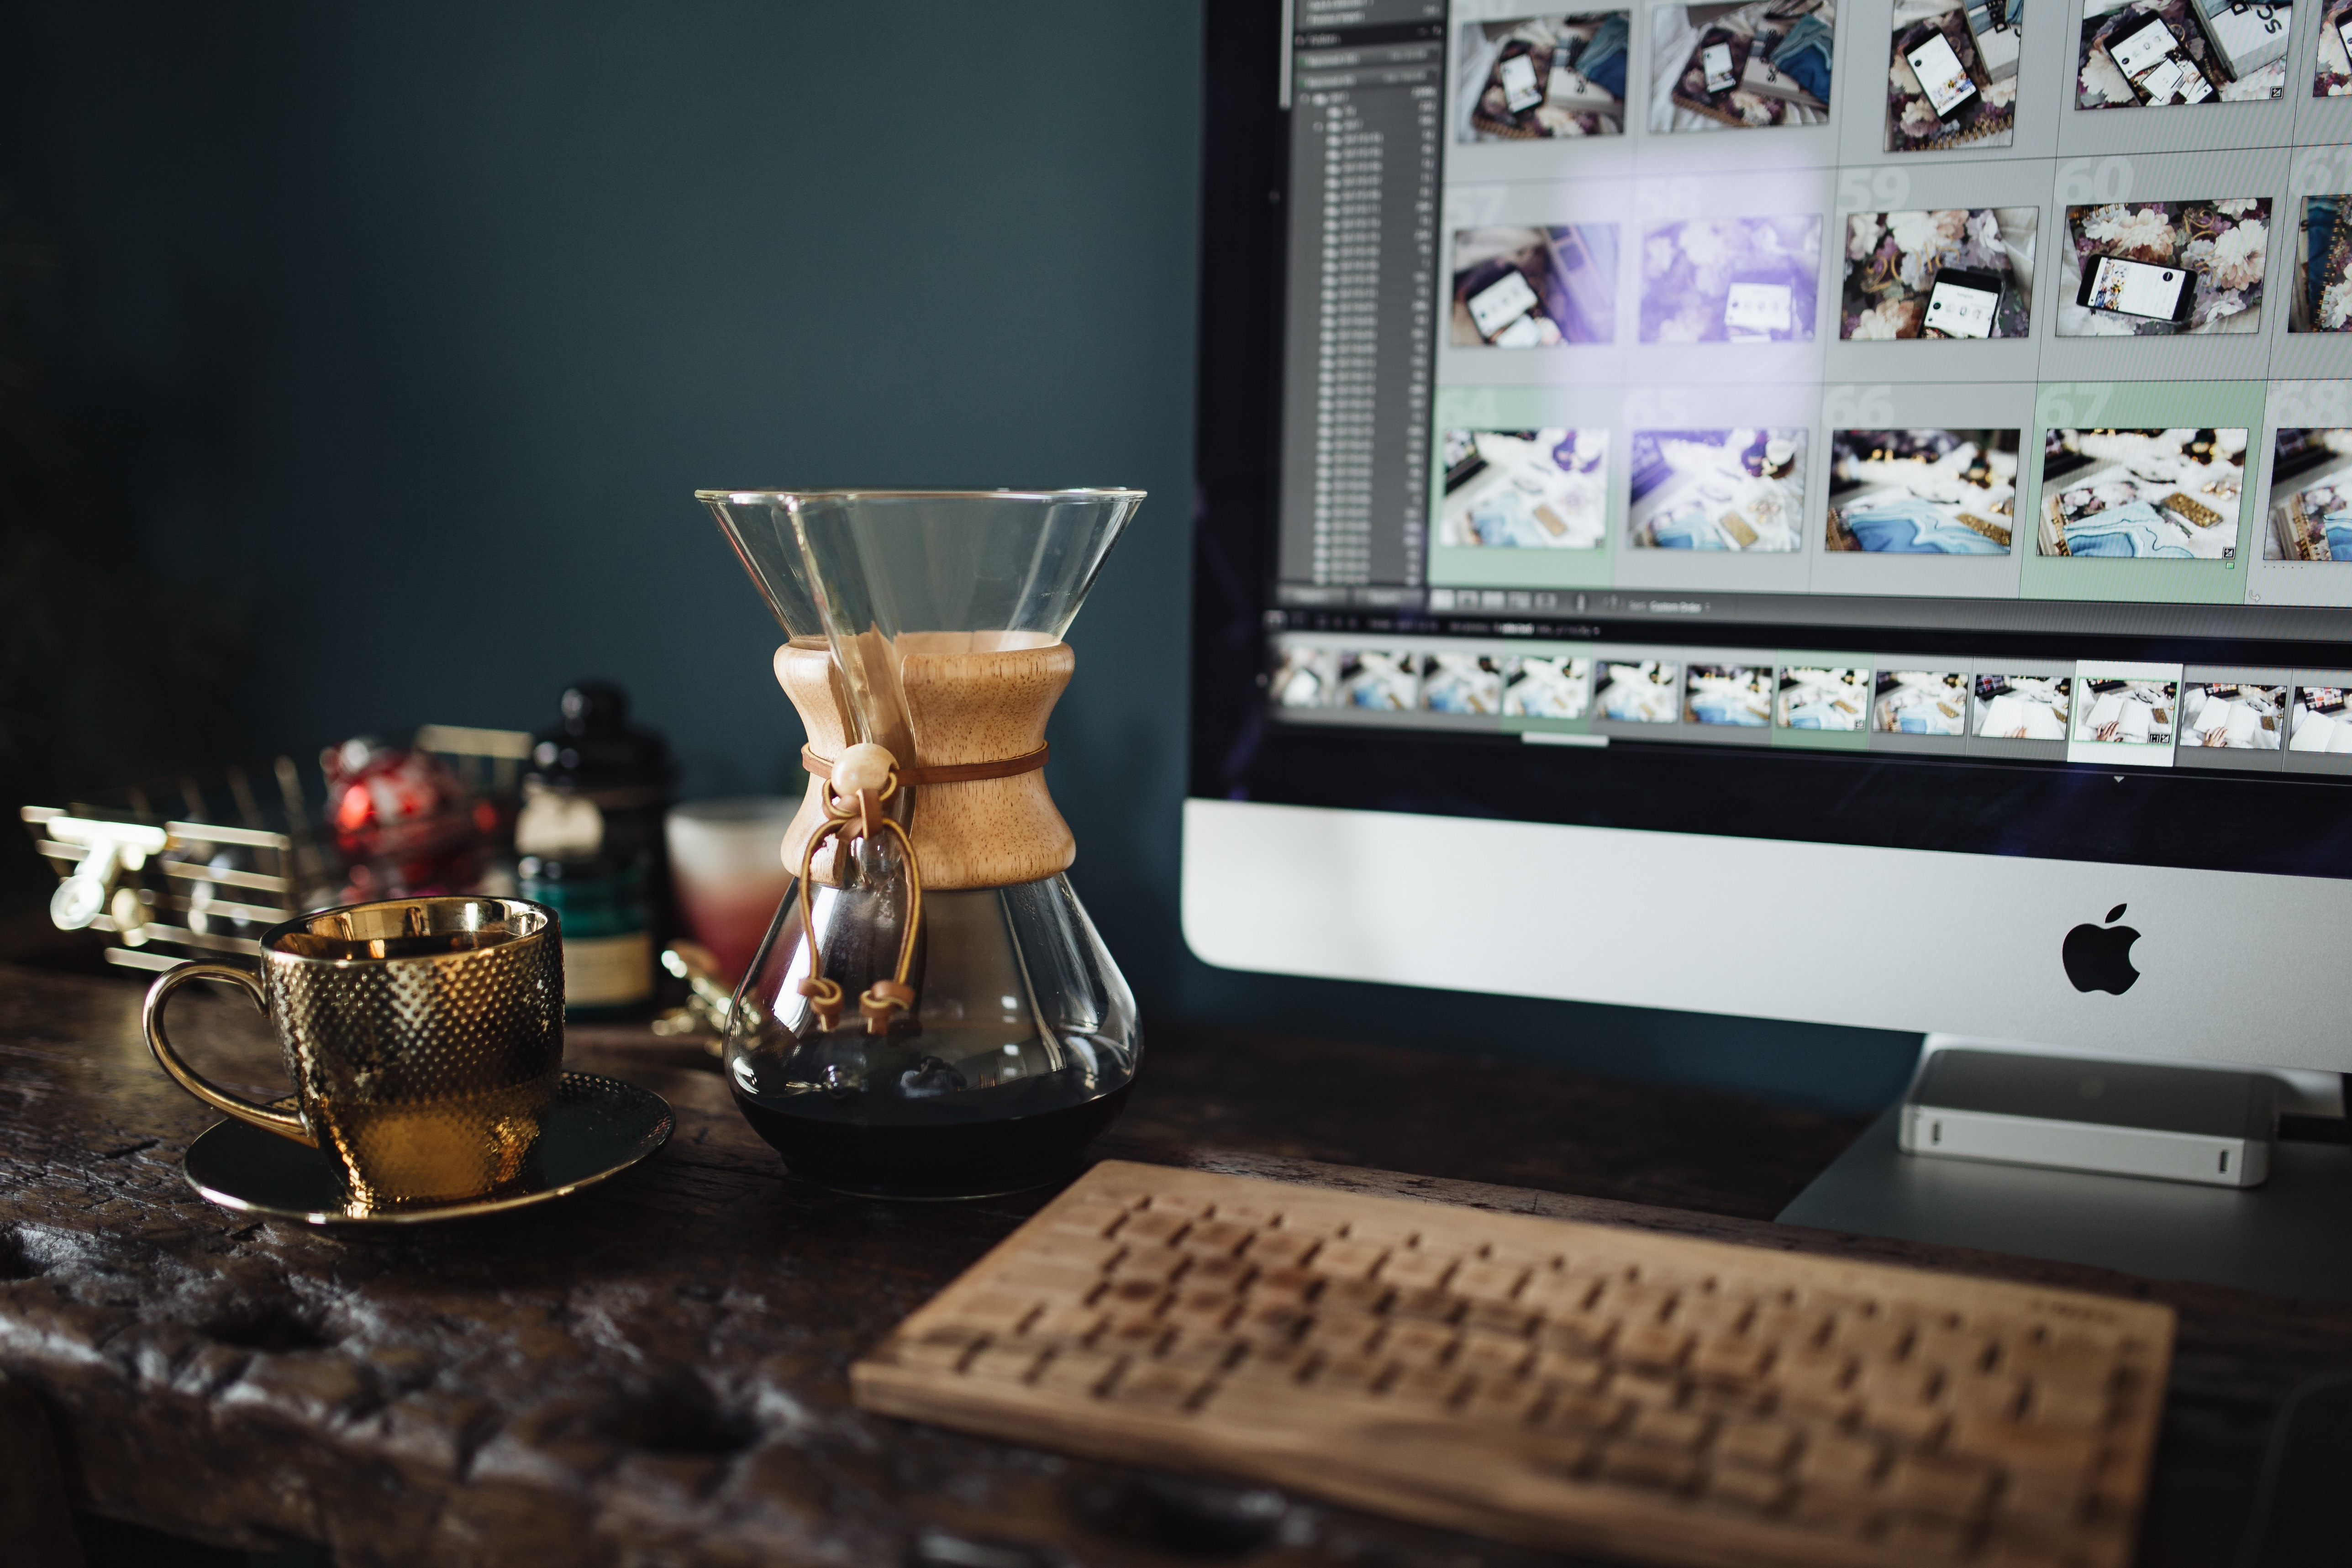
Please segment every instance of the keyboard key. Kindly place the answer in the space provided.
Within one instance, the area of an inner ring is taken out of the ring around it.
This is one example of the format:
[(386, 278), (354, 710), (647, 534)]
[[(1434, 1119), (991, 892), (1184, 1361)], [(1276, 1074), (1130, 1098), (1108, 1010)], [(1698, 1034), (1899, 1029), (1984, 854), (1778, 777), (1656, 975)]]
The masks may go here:
[(1248, 1227), (1229, 1221), (1211, 1219), (1194, 1223), (1185, 1233), (1178, 1244), (1186, 1250), (1212, 1257), (1228, 1258), (1236, 1253), (1252, 1238), (1252, 1233)]
[(1685, 1410), (1648, 1408), (1636, 1410), (1625, 1431), (1630, 1439), (1663, 1447), (1695, 1450), (1706, 1439), (1712, 1423), (1705, 1416)]
[(1016, 1334), (1022, 1326), (1039, 1309), (1035, 1298), (991, 1291), (980, 1294), (959, 1305), (956, 1316), (961, 1324), (980, 1333), (1002, 1336)]
[(1599, 1388), (1609, 1373), (1609, 1363), (1599, 1358), (1550, 1350), (1538, 1352), (1533, 1372), (1535, 1377), (1541, 1383), (1569, 1389), (1589, 1392)]
[(2058, 1383), (2037, 1378), (2026, 1401), (2026, 1418), (2035, 1425), (2086, 1430), (2105, 1424), (2113, 1400), (2106, 1390), (2084, 1384)]
[(1675, 1304), (1672, 1321), (1704, 1337), (1724, 1336), (1736, 1332), (1751, 1311), (1751, 1303), (1742, 1299), (1690, 1292), (1679, 1297)]
[(1995, 1476), (1989, 1466), (1926, 1455), (1908, 1454), (1894, 1460), (1883, 1487), (1886, 1501), (1899, 1508), (1956, 1521), (1971, 1520), (1984, 1509), (1991, 1495)]
[(1398, 1403), (1433, 1409), (1447, 1407), (1467, 1382), (1461, 1374), (1449, 1369), (1428, 1366), (1407, 1365), (1392, 1379), (1386, 1391), (1390, 1397)]
[(1456, 1337), (1450, 1330), (1432, 1324), (1406, 1322), (1391, 1325), (1381, 1344), (1381, 1352), (1406, 1365), (1423, 1366), (1433, 1365), (1448, 1357), (1457, 1342)]
[(1227, 1256), (1196, 1257), (1184, 1272), (1185, 1283), (1191, 1287), (1211, 1286), (1230, 1291), (1240, 1289), (1251, 1272), (1250, 1266), (1237, 1258)]
[(949, 1372), (957, 1371), (980, 1339), (970, 1331), (960, 1328), (934, 1330), (929, 1334), (902, 1342), (898, 1349), (898, 1358), (903, 1365)]
[(1937, 1367), (1957, 1377), (1980, 1373), (1989, 1365), (1995, 1347), (1992, 1339), (1982, 1331), (1965, 1328), (1934, 1327), (1921, 1330), (1913, 1348), (1912, 1358), (1925, 1364)]
[(1545, 1348), (1589, 1355), (1599, 1355), (1604, 1352), (1615, 1337), (1617, 1325), (1612, 1319), (1580, 1315), (1573, 1317), (1547, 1320), (1537, 1328), (1537, 1342)]
[(1625, 1280), (1612, 1280), (1600, 1295), (1591, 1310), (1629, 1324), (1651, 1323), (1660, 1320), (1675, 1299), (1675, 1292), (1667, 1288)]
[(1147, 1363), (1133, 1366), (1112, 1386), (1111, 1396), (1122, 1404), (1158, 1408), (1181, 1407), (1203, 1387), (1205, 1380), (1197, 1374), (1163, 1364)]
[(1259, 1301), (1252, 1300), (1230, 1327), (1236, 1336), (1261, 1346), (1288, 1342), (1297, 1339), (1310, 1320), (1305, 1312), (1278, 1301)]
[(1643, 1322), (1625, 1329), (1617, 1339), (1616, 1354), (1621, 1359), (1637, 1366), (1664, 1368), (1678, 1365), (1695, 1342), (1691, 1331), (1654, 1322)]
[(1933, 1398), (1941, 1375), (1935, 1368), (1912, 1363), (1864, 1363), (1853, 1387), (1870, 1405), (1925, 1405)]
[(1315, 1271), (1335, 1279), (1361, 1281), (1368, 1279), (1385, 1255), (1385, 1248), (1353, 1240), (1341, 1240), (1327, 1243), (1316, 1251), (1309, 1262)]
[(1830, 1432), (1815, 1433), (1806, 1443), (1797, 1460), (1797, 1473), (1805, 1482), (1855, 1490), (1866, 1486), (1875, 1476), (1885, 1457), (1883, 1448), (1875, 1442)]
[(1832, 1342), (1840, 1348), (1869, 1360), (1892, 1361), (1899, 1356), (1912, 1336), (1912, 1324), (1874, 1316), (1842, 1315), (1835, 1323)]
[(1118, 1233), (1119, 1239), (1132, 1245), (1169, 1242), (1185, 1229), (1191, 1219), (1185, 1214), (1156, 1207), (1130, 1215), (1120, 1227)]
[(1380, 1278), (1402, 1291), (1434, 1292), (1454, 1268), (1454, 1259), (1413, 1250), (1391, 1252), (1380, 1266)]
[(1112, 1280), (1142, 1280), (1164, 1285), (1183, 1269), (1188, 1260), (1183, 1254), (1173, 1249), (1156, 1246), (1128, 1250), (1109, 1269)]
[(1952, 1450), (2002, 1465), (2013, 1474), (2035, 1470), (2070, 1477), (2078, 1482), (2087, 1478), (2103, 1448), (2098, 1438), (2083, 1431), (2034, 1426), (1979, 1416), (1960, 1416), (1953, 1421), (1946, 1445)]
[(1725, 1422), (1717, 1436), (1714, 1449), (1717, 1463), (1753, 1469), (1778, 1471), (1785, 1468), (1800, 1444), (1798, 1430), (1785, 1425), (1750, 1420)]
[(1862, 1424), (1875, 1431), (1916, 1447), (1932, 1444), (1944, 1431), (1950, 1417), (1941, 1408), (1915, 1403), (1882, 1404), (1865, 1402), (1861, 1414)]
[(1583, 1311), (1599, 1290), (1600, 1281), (1591, 1277), (1569, 1275), (1549, 1270), (1536, 1273), (1522, 1289), (1519, 1304), (1549, 1319)]
[(1465, 1370), (1486, 1379), (1515, 1375), (1528, 1364), (1535, 1353), (1532, 1345), (1525, 1340), (1473, 1332), (1464, 1336), (1455, 1362)]
[(1400, 1289), (1390, 1305), (1389, 1313), (1394, 1317), (1434, 1323), (1449, 1323), (1461, 1313), (1466, 1303), (1441, 1289)]
[(1362, 1354), (1339, 1354), (1326, 1358), (1308, 1376), (1308, 1381), (1317, 1388), (1328, 1392), (1369, 1394), (1386, 1371), (1389, 1364), (1382, 1359)]
[(1122, 1244), (1095, 1236), (1054, 1234), (1044, 1239), (1037, 1247), (1024, 1250), (1023, 1261), (1099, 1274), (1122, 1250)]
[(1751, 1383), (1761, 1377), (1770, 1356), (1769, 1344), (1743, 1335), (1725, 1334), (1702, 1341), (1692, 1352), (1688, 1365), (1694, 1376), (1712, 1381), (1737, 1384)]
[(1613, 1394), (1564, 1391), (1554, 1394), (1541, 1422), (1547, 1429), (1599, 1434), (1606, 1433), (1624, 1419), (1631, 1407), (1626, 1401)]
[(1045, 1352), (1043, 1348), (1034, 1343), (992, 1343), (973, 1356), (964, 1368), (967, 1376), (1006, 1382), (1023, 1382), (1036, 1368)]
[(1598, 1468), (1599, 1474), (1608, 1479), (1642, 1486), (1681, 1490), (1693, 1485), (1701, 1474), (1699, 1462), (1693, 1455), (1679, 1450), (1658, 1448), (1633, 1442), (1618, 1442), (1603, 1447)]
[(1351, 1279), (1328, 1280), (1316, 1296), (1316, 1306), (1322, 1310), (1347, 1310), (1370, 1313), (1380, 1312), (1385, 1309), (1393, 1294), (1390, 1287), (1375, 1281)]
[(1171, 1331), (1164, 1323), (1153, 1320), (1139, 1321), (1113, 1321), (1096, 1341), (1097, 1348), (1133, 1356), (1147, 1357), (1156, 1354), (1160, 1346), (1171, 1338)]
[(1474, 1300), (1462, 1321), (1465, 1327), (1505, 1335), (1526, 1337), (1532, 1331), (1538, 1321), (1536, 1314), (1509, 1303)]
[(1829, 1315), (1817, 1310), (1782, 1305), (1767, 1305), (1759, 1309), (1748, 1331), (1755, 1337), (1788, 1351), (1820, 1345), (1825, 1338), (1829, 1324)]
[(1241, 1299), (1225, 1291), (1198, 1289), (1187, 1287), (1164, 1307), (1162, 1316), (1190, 1329), (1222, 1329), (1240, 1311)]
[(1243, 1354), (1228, 1373), (1228, 1377), (1284, 1384), (1297, 1384), (1310, 1363), (1310, 1352), (1302, 1347), (1287, 1345), (1270, 1346), (1246, 1346)]
[(1103, 1325), (1103, 1315), (1092, 1308), (1081, 1305), (1066, 1303), (1049, 1307), (1027, 1325), (1026, 1333), (1031, 1338), (1065, 1342), (1083, 1341), (1092, 1335)]
[(1241, 1342), (1223, 1334), (1181, 1332), (1159, 1358), (1162, 1364), (1207, 1375), (1222, 1371), (1242, 1349)]
[(1079, 1203), (1056, 1206), (1047, 1216), (1047, 1226), (1051, 1231), (1086, 1237), (1102, 1237), (1127, 1215), (1124, 1206), (1101, 1203)]
[(1038, 1373), (1034, 1383), (1041, 1389), (1089, 1397), (1098, 1394), (1121, 1364), (1121, 1357), (1100, 1351), (1075, 1347), (1059, 1349)]
[(1462, 1263), (1448, 1284), (1455, 1293), (1479, 1302), (1500, 1303), (1509, 1301), (1529, 1273), (1526, 1268), (1487, 1261)]
[(2017, 1418), (2022, 1406), (2025, 1386), (2021, 1379), (2007, 1373), (1985, 1373), (1949, 1378), (1941, 1394), (1942, 1401), (1957, 1414), (1969, 1416), (1984, 1416), (2004, 1421)]
[(1530, 1419), (1545, 1396), (1542, 1385), (1514, 1376), (1478, 1380), (1462, 1406), (1465, 1415), (1477, 1420), (1510, 1425), (1523, 1425)]
[(1784, 1477), (1757, 1468), (1717, 1468), (1707, 1475), (1706, 1492), (1710, 1498), (1762, 1512), (1772, 1512), (1783, 1507), (1790, 1492), (1790, 1484)]
[(1333, 1355), (1362, 1352), (1384, 1331), (1384, 1321), (1370, 1314), (1318, 1314), (1306, 1330), (1306, 1342), (1313, 1348)]
[(1251, 1279), (1247, 1288), (1253, 1298), (1273, 1298), (1293, 1302), (1304, 1302), (1313, 1296), (1322, 1281), (1320, 1277), (1306, 1269), (1286, 1266), (1280, 1266), (1260, 1271)]
[(1613, 1369), (1609, 1386), (1612, 1392), (1646, 1405), (1671, 1406), (1680, 1403), (1684, 1391), (1681, 1380), (1671, 1371), (1658, 1368), (1619, 1364)]
[(1284, 1230), (1258, 1234), (1248, 1246), (1247, 1256), (1260, 1265), (1279, 1268), (1296, 1267), (1308, 1257), (1320, 1243), (1314, 1236)]
[(1146, 1279), (1129, 1279), (1114, 1282), (1097, 1300), (1107, 1318), (1115, 1322), (1128, 1322), (1155, 1319), (1168, 1293), (1160, 1285)]

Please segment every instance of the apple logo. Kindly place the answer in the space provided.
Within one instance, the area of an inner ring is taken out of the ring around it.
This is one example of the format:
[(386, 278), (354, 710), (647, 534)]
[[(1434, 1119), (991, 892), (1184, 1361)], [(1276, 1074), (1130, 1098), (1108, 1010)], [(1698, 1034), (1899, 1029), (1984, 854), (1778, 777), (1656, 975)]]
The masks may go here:
[(2078, 924), (2067, 933), (2061, 952), (2066, 975), (2078, 991), (2103, 991), (2119, 995), (2129, 989), (2141, 975), (2130, 960), (2130, 949), (2141, 935), (2137, 930), (2114, 924), (2125, 912), (2126, 905), (2118, 904), (2105, 915), (2106, 925)]

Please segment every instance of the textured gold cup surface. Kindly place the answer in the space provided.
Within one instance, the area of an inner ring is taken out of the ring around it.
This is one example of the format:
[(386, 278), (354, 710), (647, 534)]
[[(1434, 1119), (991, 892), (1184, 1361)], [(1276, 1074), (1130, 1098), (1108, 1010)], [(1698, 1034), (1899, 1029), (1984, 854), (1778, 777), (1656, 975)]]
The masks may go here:
[(305, 1125), (342, 1166), (355, 1200), (378, 1205), (480, 1197), (515, 1180), (539, 1135), (541, 1117), (562, 1071), (563, 984), (560, 942), (550, 912), (524, 901), (478, 897), (398, 900), (321, 912), (279, 927), (263, 940), (263, 982)]

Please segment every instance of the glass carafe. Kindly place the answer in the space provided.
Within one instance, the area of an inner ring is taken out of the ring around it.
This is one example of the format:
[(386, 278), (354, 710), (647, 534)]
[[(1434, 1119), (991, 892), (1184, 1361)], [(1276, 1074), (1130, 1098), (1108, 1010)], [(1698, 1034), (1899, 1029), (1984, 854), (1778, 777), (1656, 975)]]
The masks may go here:
[(1013, 1191), (1065, 1175), (1122, 1108), (1142, 1047), (1132, 996), (1066, 877), (1076, 846), (1044, 784), (1045, 724), (1076, 663), (1063, 636), (1143, 494), (1111, 489), (1046, 492), (700, 492), (790, 640), (776, 654), (776, 674), (806, 726), (809, 792), (782, 848), (796, 879), (730, 1010), (724, 1067), (740, 1110), (796, 1174), (837, 1189), (888, 1197), (960, 1197)]

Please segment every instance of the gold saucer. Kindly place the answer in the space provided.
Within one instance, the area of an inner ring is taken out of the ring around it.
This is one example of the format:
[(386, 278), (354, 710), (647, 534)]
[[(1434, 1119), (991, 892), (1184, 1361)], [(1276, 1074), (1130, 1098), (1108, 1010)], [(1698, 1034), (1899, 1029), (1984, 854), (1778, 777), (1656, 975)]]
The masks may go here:
[(205, 1199), (234, 1210), (318, 1226), (375, 1226), (416, 1225), (503, 1213), (558, 1198), (615, 1175), (655, 1152), (675, 1128), (672, 1111), (661, 1097), (634, 1085), (590, 1074), (565, 1072), (542, 1118), (541, 1134), (517, 1179), (491, 1194), (451, 1203), (373, 1206), (352, 1201), (336, 1162), (325, 1152), (239, 1121), (223, 1121), (192, 1142), (183, 1163), (186, 1179)]

